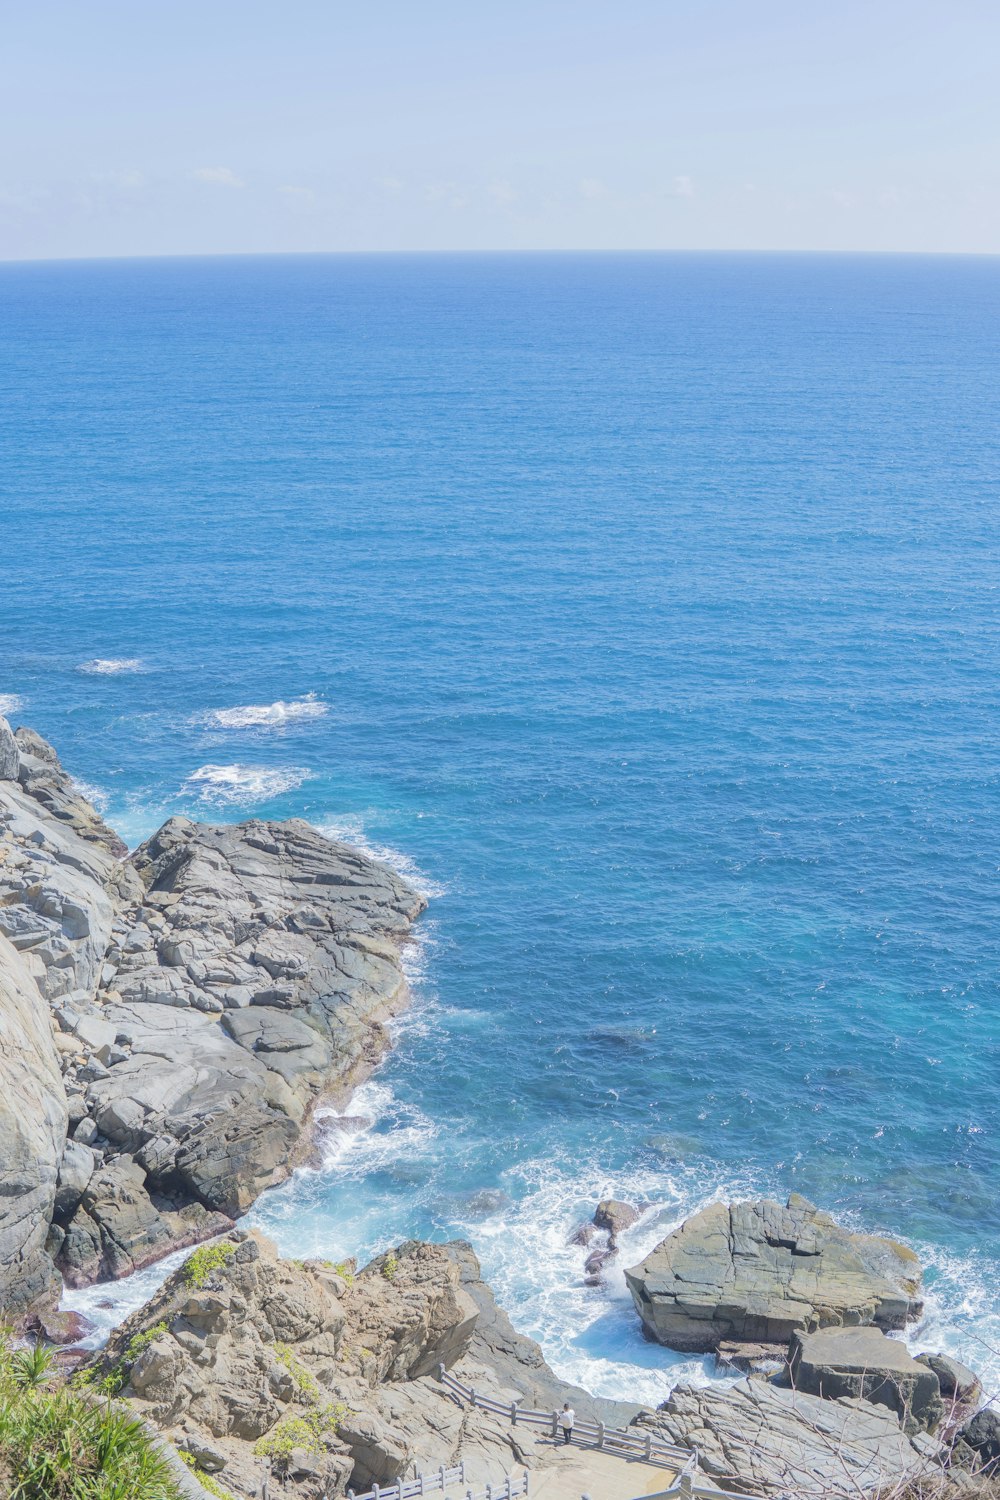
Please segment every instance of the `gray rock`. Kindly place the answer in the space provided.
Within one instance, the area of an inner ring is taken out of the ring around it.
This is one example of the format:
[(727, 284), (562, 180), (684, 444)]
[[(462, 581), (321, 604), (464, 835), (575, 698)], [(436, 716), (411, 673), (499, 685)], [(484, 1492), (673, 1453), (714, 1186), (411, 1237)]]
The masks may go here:
[(607, 1231), (614, 1238), (635, 1224), (641, 1216), (639, 1210), (632, 1205), (618, 1200), (606, 1199), (599, 1203), (592, 1220), (596, 1227)]
[(649, 1336), (677, 1350), (710, 1353), (723, 1341), (785, 1345), (793, 1332), (821, 1327), (872, 1323), (884, 1329), (899, 1329), (922, 1308), (918, 1295), (921, 1274), (918, 1259), (906, 1247), (881, 1238), (850, 1233), (796, 1194), (785, 1207), (767, 1200), (731, 1205), (715, 1203), (691, 1218), (659, 1244), (645, 1261), (625, 1272), (633, 1300)]
[[(30, 1189), (0, 1198), (0, 1304), (30, 1301), (54, 1280), (43, 1250), (20, 1244), (19, 1235), (44, 1246), (68, 1124), (60, 1067), (73, 1092), (72, 1134), (79, 1146), (105, 1139), (140, 1165), (133, 1222), (119, 1245), (112, 1197), (89, 1184), (93, 1201), (73, 1203), (82, 1156), (68, 1154), (57, 1228), (48, 1242), (69, 1280), (114, 1275), (176, 1243), (186, 1243), (226, 1216), (244, 1212), (262, 1190), (286, 1176), (307, 1147), (303, 1136), (320, 1093), (342, 1097), (373, 1068), (389, 1043), (384, 1024), (407, 1001), (399, 951), (424, 900), (391, 871), (349, 846), (334, 844), (301, 821), (212, 828), (173, 818), (129, 860), (124, 845), (82, 796), (44, 739), (0, 721), (0, 985), (0, 1012), (35, 1010), (37, 1036), (17, 1042), (20, 1058), (32, 1057), (33, 1104), (12, 1090)], [(30, 1171), (27, 1140), (49, 1114), (55, 1138), (37, 1142), (37, 1172)], [(60, 1030), (53, 1046), (44, 1002), (51, 1005)], [(55, 1103), (41, 1098), (50, 1074)], [(21, 1224), (5, 1243), (4, 1222)], [(19, 1001), (6, 1001), (10, 984), (19, 987)], [(18, 1291), (6, 1295), (17, 1265)], [(39, 1220), (28, 1235), (28, 1212)]]
[(58, 1297), (58, 1282), (45, 1249), (47, 1231), (54, 1211), (59, 1166), (62, 1159), (68, 1123), (66, 1099), (46, 1005), (25, 959), (0, 933), (0, 1297), (5, 1315), (17, 1319), (31, 1308), (52, 1305)]
[(959, 1436), (978, 1456), (981, 1467), (989, 1467), (992, 1471), (1000, 1462), (1000, 1413), (991, 1405), (980, 1410), (962, 1429)]
[(55, 1216), (64, 1219), (71, 1219), (95, 1171), (95, 1159), (93, 1151), (87, 1145), (67, 1139), (59, 1168), (54, 1207)]
[(894, 1491), (905, 1482), (939, 1474), (944, 1448), (927, 1434), (905, 1435), (895, 1416), (884, 1407), (856, 1399), (828, 1400), (755, 1378), (701, 1388), (679, 1385), (656, 1414), (642, 1414), (636, 1421), (674, 1443), (697, 1447), (701, 1469), (724, 1488), (768, 1496), (795, 1496), (818, 1500)]
[(932, 1369), (914, 1359), (903, 1344), (872, 1327), (826, 1328), (792, 1335), (789, 1353), (789, 1373), (792, 1384), (802, 1392), (828, 1398), (858, 1397), (893, 1410), (907, 1432), (934, 1432), (945, 1415), (938, 1378)]
[(970, 1405), (978, 1401), (982, 1394), (982, 1387), (978, 1376), (968, 1367), (946, 1355), (934, 1353), (922, 1353), (917, 1356), (917, 1362), (927, 1366), (937, 1376), (942, 1396), (963, 1405)]

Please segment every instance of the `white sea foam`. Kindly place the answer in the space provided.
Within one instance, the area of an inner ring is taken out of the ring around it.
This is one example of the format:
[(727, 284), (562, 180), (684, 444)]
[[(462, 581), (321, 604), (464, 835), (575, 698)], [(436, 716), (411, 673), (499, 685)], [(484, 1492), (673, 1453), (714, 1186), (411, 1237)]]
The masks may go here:
[(20, 695), (13, 693), (0, 693), (0, 716), (8, 717), (19, 712), (24, 700)]
[(324, 717), (329, 712), (327, 704), (311, 693), (299, 698), (288, 701), (279, 700), (269, 705), (248, 705), (225, 709), (212, 710), (201, 716), (197, 721), (209, 727), (228, 729), (254, 728), (259, 729), (278, 729), (293, 723)]
[(238, 764), (225, 765), (207, 764), (194, 771), (181, 788), (181, 794), (194, 795), (202, 802), (222, 806), (247, 806), (270, 800), (296, 788), (314, 776), (308, 768), (294, 767), (269, 767)]
[[(702, 1384), (719, 1380), (712, 1358), (680, 1355), (645, 1340), (624, 1280), (624, 1268), (638, 1262), (688, 1214), (718, 1198), (751, 1196), (760, 1185), (735, 1179), (711, 1188), (703, 1172), (693, 1169), (608, 1175), (597, 1163), (581, 1162), (577, 1167), (535, 1159), (511, 1169), (499, 1179), (514, 1201), (490, 1218), (455, 1222), (459, 1232), (472, 1241), (500, 1303), (509, 1310), (517, 1327), (539, 1341), (550, 1364), (561, 1377), (605, 1397), (656, 1404), (681, 1380)], [(606, 1269), (605, 1284), (598, 1288), (584, 1286), (584, 1249), (567, 1244), (573, 1228), (591, 1216), (598, 1200), (613, 1195), (645, 1206), (640, 1222), (620, 1237), (620, 1253)]]
[(410, 856), (399, 850), (372, 840), (366, 834), (362, 817), (355, 815), (346, 815), (317, 824), (318, 831), (333, 840), (349, 844), (391, 868), (404, 878), (427, 899), (438, 898), (446, 894), (447, 888), (420, 869)]
[(114, 675), (138, 673), (146, 670), (144, 662), (137, 658), (116, 658), (110, 659), (96, 658), (83, 663), (78, 666), (77, 670), (88, 675)]
[(190, 1248), (172, 1253), (154, 1265), (111, 1284), (103, 1283), (78, 1289), (65, 1288), (59, 1308), (78, 1312), (93, 1325), (93, 1331), (81, 1342), (85, 1348), (99, 1348), (105, 1343), (110, 1333), (152, 1296), (169, 1276), (191, 1253)]
[(108, 794), (99, 787), (73, 776), (72, 783), (76, 791), (89, 802), (97, 810), (103, 814), (108, 808), (110, 801)]

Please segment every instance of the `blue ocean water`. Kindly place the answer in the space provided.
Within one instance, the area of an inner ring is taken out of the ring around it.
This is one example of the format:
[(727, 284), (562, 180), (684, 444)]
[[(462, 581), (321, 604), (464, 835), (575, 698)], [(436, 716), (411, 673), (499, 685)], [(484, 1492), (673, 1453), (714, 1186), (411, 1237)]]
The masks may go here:
[(353, 1127), (326, 1120), (318, 1163), (254, 1211), (290, 1253), (363, 1254), (409, 1234), (470, 1237), (519, 1326), (541, 1339), (556, 1368), (610, 1394), (659, 1397), (676, 1374), (708, 1372), (643, 1343), (618, 1274), (602, 1292), (585, 1288), (567, 1232), (609, 1190), (647, 1205), (624, 1263), (699, 1203), (720, 1193), (799, 1190), (858, 1224), (906, 1235), (929, 1261), (929, 1312), (914, 1341), (950, 1347), (1000, 1379), (997, 995), (1000, 261), (969, 257), (551, 256), (301, 257), (3, 266), (0, 270), (0, 437), (3, 447), (0, 688), (135, 842), (173, 811), (223, 818), (300, 815), (385, 853), (434, 893), (411, 964), (416, 999), (388, 1063), (352, 1104)]

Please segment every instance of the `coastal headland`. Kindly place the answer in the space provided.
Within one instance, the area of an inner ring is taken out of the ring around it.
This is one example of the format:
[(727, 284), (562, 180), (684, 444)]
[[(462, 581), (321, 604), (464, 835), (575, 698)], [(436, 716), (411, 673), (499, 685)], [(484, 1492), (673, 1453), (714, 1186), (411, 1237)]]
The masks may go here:
[[(389, 1046), (386, 1022), (408, 1003), (401, 957), (425, 898), (390, 868), (298, 820), (213, 826), (175, 817), (131, 853), (71, 780), (47, 741), (0, 718), (0, 1295), (6, 1319), (42, 1342), (72, 1344), (80, 1328), (57, 1306), (62, 1288), (123, 1277), (179, 1248), (201, 1245), (97, 1355), (68, 1352), (79, 1390), (130, 1406), (167, 1447), (179, 1493), (322, 1500), (463, 1464), (475, 1488), (529, 1468), (553, 1500), (564, 1500), (583, 1477), (596, 1500), (666, 1490), (683, 1469), (702, 1493), (792, 1494), (969, 1493), (1000, 1459), (1000, 1426), (973, 1372), (931, 1351), (915, 1359), (894, 1335), (921, 1313), (921, 1266), (908, 1246), (847, 1230), (803, 1198), (709, 1206), (670, 1234), (625, 1276), (646, 1335), (675, 1349), (709, 1353), (739, 1380), (667, 1390), (657, 1408), (598, 1399), (556, 1377), (537, 1345), (516, 1331), (486, 1285), (471, 1245), (404, 1242), (369, 1263), (283, 1260), (269, 1240), (236, 1221), (308, 1153), (316, 1103), (345, 1100)], [(567, 1237), (582, 1247), (581, 1282), (598, 1283), (637, 1209), (609, 1199)], [(568, 1404), (603, 1440), (557, 1444), (544, 1416)], [(674, 1473), (650, 1470), (653, 1442), (678, 1455)], [(617, 1458), (602, 1443), (611, 1429), (628, 1435)], [(516, 1421), (519, 1408), (543, 1414), (543, 1430)]]

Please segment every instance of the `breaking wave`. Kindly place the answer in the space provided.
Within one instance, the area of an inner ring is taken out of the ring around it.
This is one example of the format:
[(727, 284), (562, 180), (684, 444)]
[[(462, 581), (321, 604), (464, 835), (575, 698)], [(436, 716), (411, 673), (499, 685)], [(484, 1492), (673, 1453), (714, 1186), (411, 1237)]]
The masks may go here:
[(324, 717), (329, 712), (327, 704), (311, 693), (290, 701), (279, 700), (269, 705), (248, 705), (225, 709), (212, 710), (199, 717), (198, 722), (213, 728), (232, 729), (251, 728), (264, 729), (281, 728), (292, 723)]
[(21, 695), (13, 693), (0, 693), (0, 716), (7, 717), (18, 712), (22, 706), (24, 701)]
[(405, 879), (426, 898), (431, 899), (441, 897), (447, 893), (447, 887), (426, 874), (411, 857), (396, 848), (373, 841), (365, 834), (363, 820), (355, 815), (316, 823), (318, 831), (329, 839), (348, 844), (389, 867)]
[(115, 658), (111, 659), (95, 658), (79, 665), (77, 670), (88, 675), (119, 675), (142, 672), (146, 670), (144, 662), (137, 658)]
[(237, 764), (225, 765), (207, 764), (194, 771), (181, 788), (181, 795), (194, 795), (200, 802), (220, 806), (248, 806), (271, 800), (296, 788), (312, 778), (314, 773), (307, 768), (297, 767), (268, 767)]

